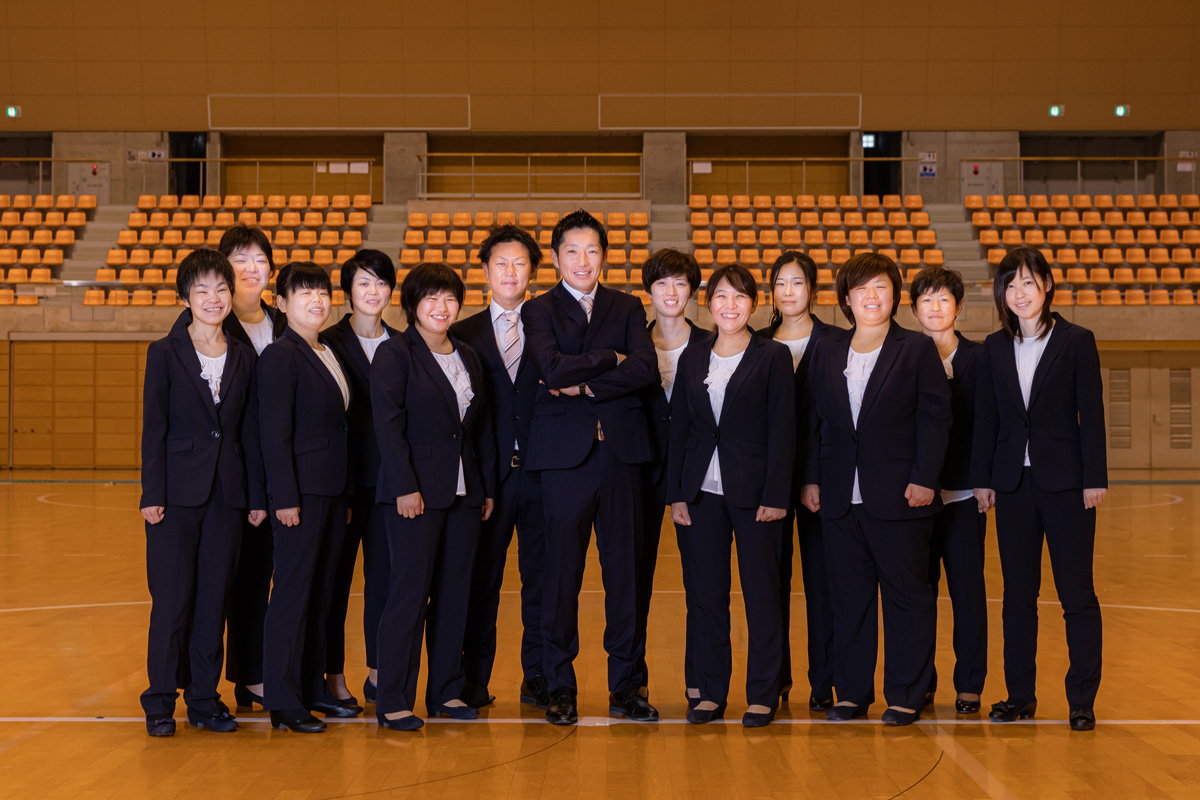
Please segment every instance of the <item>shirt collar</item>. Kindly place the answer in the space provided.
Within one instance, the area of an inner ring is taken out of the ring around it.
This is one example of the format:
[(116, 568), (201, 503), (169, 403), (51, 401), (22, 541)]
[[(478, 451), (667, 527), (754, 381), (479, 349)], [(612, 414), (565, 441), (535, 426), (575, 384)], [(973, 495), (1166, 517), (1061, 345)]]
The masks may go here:
[(561, 281), (562, 285), (571, 296), (577, 301), (581, 300), (585, 296), (589, 296), (594, 302), (599, 283), (597, 283), (590, 292), (586, 294), (577, 290), (569, 285), (565, 281)]
[[(490, 302), (489, 307), (490, 317), (493, 324), (508, 311), (493, 300)], [(523, 300), (514, 311), (518, 312), (518, 316), (524, 304)]]

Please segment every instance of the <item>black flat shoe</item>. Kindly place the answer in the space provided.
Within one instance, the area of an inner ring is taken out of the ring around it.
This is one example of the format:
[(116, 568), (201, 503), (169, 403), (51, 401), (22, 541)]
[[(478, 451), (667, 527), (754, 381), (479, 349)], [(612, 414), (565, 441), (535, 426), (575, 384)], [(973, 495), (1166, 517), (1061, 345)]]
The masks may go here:
[(235, 684), (234, 693), (237, 708), (252, 711), (255, 703), (265, 710), (264, 700), (262, 696), (252, 692), (245, 684)]
[(780, 700), (782, 704), (788, 704), (790, 693), (793, 687), (792, 683), (788, 681), (780, 690)]
[(375, 703), (377, 694), (377, 688), (375, 684), (371, 683), (369, 676), (364, 679), (363, 688), (364, 702)]
[(884, 725), (891, 726), (906, 726), (915, 723), (920, 717), (920, 710), (912, 712), (906, 712), (898, 709), (888, 708), (881, 714), (881, 720)]
[(270, 719), (272, 726), (281, 729), (286, 729), (299, 733), (320, 733), (325, 731), (327, 724), (311, 715), (305, 708), (281, 711), (270, 711)]
[(655, 722), (659, 720), (658, 710), (645, 699), (637, 688), (610, 693), (610, 714), (621, 716), (632, 721), (649, 722)]
[(549, 689), (546, 679), (540, 676), (522, 681), (519, 691), (520, 702), (542, 709), (546, 709), (550, 703)]
[(443, 704), (429, 708), (430, 717), (434, 718), (443, 717), (459, 720), (473, 720), (478, 718), (479, 715), (478, 710), (468, 705), (458, 706), (451, 706)]
[(477, 709), (493, 704), (496, 698), (488, 692), (486, 688), (476, 685), (467, 685), (463, 689), (459, 697), (467, 706)]
[(922, 708), (930, 706), (934, 704), (935, 692), (931, 690), (925, 693), (922, 699)]
[(960, 698), (956, 698), (955, 703), (955, 710), (957, 714), (964, 715), (979, 713), (981, 706), (981, 700), (965, 700)]
[(377, 718), (378, 723), (381, 727), (397, 731), (416, 731), (423, 727), (424, 721), (415, 715), (411, 715), (394, 719), (389, 719), (384, 716), (380, 715)]
[(704, 724), (723, 719), (726, 708), (727, 707), (723, 704), (714, 709), (704, 709), (690, 708), (686, 716), (686, 721), (691, 724)]
[(747, 711), (743, 714), (742, 721), (742, 726), (746, 728), (754, 728), (767, 726), (773, 721), (776, 711), (772, 708), (768, 713), (760, 713)]
[(810, 696), (808, 703), (810, 712), (822, 712), (827, 711), (834, 706), (834, 702), (832, 698), (824, 699), (819, 699), (814, 696)]
[(827, 710), (827, 719), (831, 721), (847, 721), (866, 716), (869, 706), (863, 705), (836, 705), (836, 703)]
[(146, 717), (146, 729), (149, 736), (156, 737), (169, 737), (174, 735), (176, 731), (176, 725), (175, 721), (171, 716), (159, 715)]
[(576, 702), (576, 689), (564, 688), (553, 691), (550, 695), (546, 716), (547, 721), (556, 725), (575, 725), (578, 721), (578, 714)]
[(196, 712), (188, 708), (187, 716), (189, 724), (200, 729), (205, 729), (215, 732), (231, 732), (238, 729), (238, 724), (235, 718), (225, 709), (223, 708), (215, 712), (209, 713)]
[(1028, 719), (1033, 717), (1036, 711), (1037, 703), (1033, 701), (1021, 705), (1007, 701), (1002, 701), (992, 705), (989, 715), (989, 719), (995, 722), (1010, 722), (1020, 719)]
[(1069, 716), (1069, 722), (1070, 726), (1073, 731), (1089, 731), (1094, 730), (1096, 723), (1094, 712), (1090, 709), (1071, 709)]
[(363, 707), (356, 705), (343, 705), (342, 702), (336, 699), (329, 700), (313, 701), (306, 706), (310, 712), (319, 712), (327, 717), (348, 718), (355, 717), (362, 713)]

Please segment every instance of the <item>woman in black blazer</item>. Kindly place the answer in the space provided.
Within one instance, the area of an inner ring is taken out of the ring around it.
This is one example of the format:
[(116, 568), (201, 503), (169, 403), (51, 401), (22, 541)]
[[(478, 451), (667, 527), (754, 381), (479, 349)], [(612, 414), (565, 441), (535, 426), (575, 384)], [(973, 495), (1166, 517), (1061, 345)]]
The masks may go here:
[(375, 500), (380, 461), (371, 408), (369, 374), (376, 350), (386, 341), (400, 333), (381, 320), (396, 283), (395, 269), (389, 257), (378, 250), (362, 249), (342, 265), (340, 278), (343, 290), (352, 312), (321, 333), (324, 341), (335, 351), (351, 385), (351, 403), (348, 411), (351, 461), (354, 478), (353, 493), (349, 501), (350, 517), (338, 564), (328, 622), (326, 679), (330, 692), (345, 706), (355, 708), (358, 702), (347, 689), (344, 673), (346, 612), (356, 559), (361, 541), (363, 556), (364, 596), (363, 624), (368, 675), (363, 681), (364, 700), (374, 702), (376, 681), (376, 637), (383, 606), (386, 600), (389, 564), (383, 509)]
[(1094, 701), (1101, 677), (1101, 612), (1094, 588), (1092, 567), (1097, 507), (1107, 494), (1104, 410), (1099, 357), (1093, 334), (1050, 311), (1055, 288), (1050, 268), (1038, 249), (1022, 247), (1011, 250), (1002, 261), (994, 278), (993, 292), (1002, 328), (985, 339), (979, 369), (979, 399), (975, 424), (971, 477), (981, 512), (995, 504), (997, 535), (1004, 585), (1003, 617), (1006, 700), (992, 705), (991, 720), (1006, 721), (1034, 716), (1036, 706), (1037, 599), (1041, 581), (1042, 542), (1044, 536), (1066, 625), (1069, 661), (1066, 683), (1070, 725), (1075, 731), (1095, 728)]
[(941, 507), (936, 491), (948, 440), (951, 395), (932, 340), (893, 322), (900, 300), (901, 275), (894, 262), (886, 256), (868, 253), (854, 256), (839, 270), (836, 281), (840, 307), (855, 326), (849, 331), (827, 336), (814, 348), (804, 415), (805, 477), (802, 498), (808, 510), (821, 513), (834, 612), (835, 682), (839, 701), (826, 712), (830, 720), (846, 720), (865, 715), (873, 700), (878, 634), (878, 598), (882, 598), (885, 642), (884, 693), (889, 706), (881, 718), (886, 725), (907, 725), (918, 720), (931, 677), (935, 622), (929, 583), (929, 545), (934, 516)]
[(319, 711), (328, 716), (354, 716), (357, 712), (338, 703), (324, 683), (327, 623), (335, 571), (345, 531), (346, 495), (351, 484), (346, 410), (350, 402), (350, 386), (334, 351), (319, 341), (319, 332), (330, 312), (331, 284), (327, 272), (312, 263), (296, 262), (283, 267), (277, 281), (279, 309), (287, 315), (288, 329), (264, 350), (257, 364), (261, 442), (266, 471), (269, 506), (274, 516), (274, 581), (264, 625), (264, 706), (271, 712), (272, 725), (310, 734), (326, 728), (309, 711)]
[(228, 594), (236, 565), (242, 521), (257, 527), (266, 516), (258, 448), (244, 446), (257, 440), (255, 413), (252, 349), (224, 335), (221, 322), (230, 313), (234, 275), (225, 257), (212, 250), (196, 250), (181, 262), (176, 288), (186, 307), (166, 337), (149, 345), (144, 379), (141, 512), (146, 522), (148, 582), (152, 597), (147, 660), (150, 685), (141, 697), (150, 736), (171, 736), (175, 731), (173, 715), (180, 676), (186, 676), (185, 699), (190, 724), (222, 733), (238, 728), (218, 694)]
[[(237, 569), (231, 590), (226, 661), (226, 678), (235, 684), (235, 697), (239, 708), (250, 710), (256, 702), (261, 705), (262, 686), (263, 626), (271, 583), (273, 542), (271, 520), (260, 526), (243, 525)], [(261, 299), (275, 271), (270, 241), (262, 230), (238, 224), (224, 232), (217, 249), (229, 260), (235, 277), (232, 310), (222, 324), (227, 338), (244, 343), (250, 350), (254, 360), (287, 326), (286, 317)], [(260, 450), (259, 442), (246, 440), (242, 444), (248, 449)]]
[[(781, 699), (786, 702), (793, 684), (791, 662), (790, 631), (793, 561), (793, 521), (798, 535), (806, 611), (808, 667), (807, 674), (810, 687), (809, 708), (813, 711), (826, 711), (833, 703), (833, 621), (820, 518), (801, 504), (802, 451), (797, 447), (792, 498), (783, 525), (780, 592), (785, 635), (780, 685)], [(797, 251), (785, 251), (772, 265), (769, 276), (772, 293), (773, 309), (769, 325), (756, 333), (786, 345), (791, 354), (796, 380), (796, 398), (798, 409), (806, 390), (807, 374), (814, 345), (828, 334), (841, 329), (823, 322), (812, 313), (816, 298), (817, 267), (810, 257)]]
[(456, 272), (444, 265), (422, 264), (410, 272), (401, 286), (401, 304), (410, 327), (380, 346), (370, 372), (375, 427), (382, 463), (376, 500), (385, 506), (385, 520), (391, 563), (390, 584), (378, 631), (378, 683), (376, 710), (379, 725), (395, 730), (417, 730), (424, 722), (413, 713), (423, 634), (428, 648), (427, 709), (430, 715), (473, 720), (479, 713), (460, 698), (464, 683), (462, 653), (474, 558), (481, 521), (491, 515), (496, 479), (496, 448), (490, 415), (486, 413), (482, 368), (476, 352), (448, 333), (459, 312), (465, 287)]
[[(655, 448), (654, 458), (646, 465), (643, 529), (643, 540), (638, 550), (638, 614), (639, 636), (644, 641), (649, 612), (667, 494), (667, 457), (669, 441), (670, 403), (681, 355), (691, 345), (711, 337), (711, 333), (695, 325), (685, 314), (688, 302), (698, 289), (701, 281), (699, 266), (691, 255), (672, 249), (661, 249), (652, 254), (642, 267), (643, 285), (650, 297), (655, 319), (647, 325), (657, 354), (660, 383), (646, 390), (642, 401), (649, 417), (651, 437)], [(642, 687), (648, 692), (648, 667), (643, 656), (638, 668)], [(685, 672), (690, 673), (690, 665), (685, 665)]]
[(735, 540), (749, 635), (746, 685), (748, 708), (741, 721), (745, 727), (769, 725), (777, 708), (784, 633), (779, 600), (781, 525), (790, 499), (795, 440), (794, 376), (787, 347), (752, 335), (747, 325), (757, 302), (757, 280), (744, 268), (736, 265), (717, 270), (710, 282), (708, 305), (716, 324), (716, 336), (688, 348), (681, 357), (671, 404), (668, 489), (682, 562), (687, 608), (688, 722), (701, 724), (723, 717), (731, 674), (729, 599), (731, 542)]
[[(911, 284), (911, 307), (923, 333), (934, 341), (947, 378), (951, 394), (952, 416), (948, 449), (940, 478), (942, 509), (934, 519), (929, 573), (935, 614), (943, 561), (953, 613), (953, 629), (955, 708), (959, 714), (977, 713), (987, 669), (987, 604), (984, 576), (984, 545), (987, 516), (979, 511), (970, 488), (969, 472), (976, 399), (976, 367), (982, 346), (955, 331), (955, 322), (962, 308), (965, 289), (960, 273), (935, 266), (920, 271)], [(938, 680), (935, 666), (925, 702), (931, 704)]]

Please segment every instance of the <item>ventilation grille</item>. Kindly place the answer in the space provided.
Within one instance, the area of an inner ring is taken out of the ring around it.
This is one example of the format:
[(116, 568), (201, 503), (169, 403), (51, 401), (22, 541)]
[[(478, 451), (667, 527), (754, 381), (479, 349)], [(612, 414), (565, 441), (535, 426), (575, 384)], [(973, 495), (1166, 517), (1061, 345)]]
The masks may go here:
[(1191, 449), (1193, 445), (1191, 369), (1169, 369), (1169, 449)]
[(1132, 406), (1131, 369), (1109, 369), (1107, 408), (1109, 423), (1109, 447), (1113, 449), (1130, 449), (1132, 445)]

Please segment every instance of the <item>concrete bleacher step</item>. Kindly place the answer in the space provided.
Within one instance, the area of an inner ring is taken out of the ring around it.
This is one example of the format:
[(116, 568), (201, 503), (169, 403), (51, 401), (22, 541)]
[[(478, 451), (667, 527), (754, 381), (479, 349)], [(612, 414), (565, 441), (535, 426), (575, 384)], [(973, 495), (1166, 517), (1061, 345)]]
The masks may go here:
[(104, 206), (98, 207), (93, 218), (87, 223), (72, 250), (71, 256), (64, 260), (60, 275), (63, 280), (91, 280), (95, 278), (96, 269), (104, 265), (109, 249), (115, 247), (118, 233), (125, 228), (131, 211), (135, 210), (134, 206)]
[(691, 228), (688, 219), (689, 210), (686, 204), (655, 204), (652, 209), (650, 221), (651, 240), (650, 245), (651, 252), (664, 248), (671, 248), (690, 253), (693, 249), (690, 238)]
[(962, 204), (927, 204), (924, 209), (929, 213), (931, 226), (937, 234), (938, 246), (943, 252), (946, 267), (959, 271), (967, 282), (987, 280), (990, 276), (986, 260), (982, 254), (971, 223), (965, 219)]
[(394, 262), (398, 261), (403, 246), (404, 234), (407, 228), (407, 206), (403, 204), (396, 205), (375, 205), (372, 210), (370, 220), (363, 235), (363, 248), (378, 250), (388, 255)]

